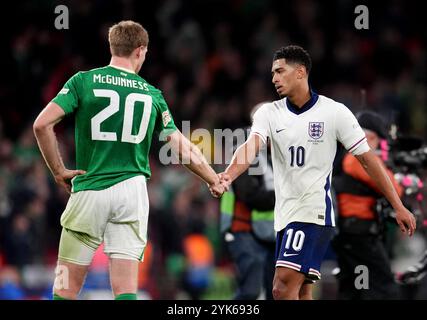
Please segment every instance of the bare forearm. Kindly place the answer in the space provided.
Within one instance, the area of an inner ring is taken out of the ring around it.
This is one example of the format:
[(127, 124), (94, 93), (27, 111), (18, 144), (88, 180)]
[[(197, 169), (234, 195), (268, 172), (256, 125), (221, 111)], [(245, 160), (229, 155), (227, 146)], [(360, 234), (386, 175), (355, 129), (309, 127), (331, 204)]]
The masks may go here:
[(384, 195), (393, 207), (393, 208), (397, 209), (403, 207), (403, 205), (398, 194), (393, 185), (386, 171), (380, 163), (376, 156), (369, 150), (370, 155), (364, 154), (357, 157), (364, 168), (369, 175), (374, 181), (380, 190)]
[(52, 126), (48, 127), (39, 128), (35, 127), (34, 129), (34, 133), (36, 137), (38, 145), (44, 158), (47, 165), (54, 176), (58, 175), (62, 171), (66, 169), (61, 158), (56, 137)]
[(61, 107), (56, 104), (57, 103), (50, 102), (42, 111), (35, 120), (33, 126), (33, 130), (39, 147), (47, 165), (54, 176), (56, 176), (65, 170), (65, 167), (61, 158), (54, 130), (54, 126), (63, 118), (65, 114)]
[(178, 131), (177, 131), (169, 136), (168, 140), (173, 153), (178, 157), (182, 165), (202, 179), (210, 185), (220, 182), (217, 175), (207, 162), (200, 150)]
[(182, 163), (190, 171), (198, 176), (210, 185), (214, 184), (219, 183), (219, 179), (217, 175), (210, 165), (207, 163), (206, 159), (197, 147), (190, 142), (186, 150), (184, 150), (185, 154), (182, 155), (183, 159)]
[(249, 168), (250, 165), (254, 160), (258, 151), (258, 146), (254, 142), (250, 142), (244, 144), (238, 148), (234, 154), (230, 164), (224, 172), (229, 175), (232, 181), (233, 181)]

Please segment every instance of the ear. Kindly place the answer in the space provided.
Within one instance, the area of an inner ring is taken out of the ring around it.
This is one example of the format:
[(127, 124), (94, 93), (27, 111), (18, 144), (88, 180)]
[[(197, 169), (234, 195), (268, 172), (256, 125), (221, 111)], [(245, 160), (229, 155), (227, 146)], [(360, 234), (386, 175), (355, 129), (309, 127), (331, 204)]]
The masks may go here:
[(304, 66), (302, 65), (298, 65), (297, 70), (297, 79), (302, 79), (306, 77), (306, 70)]
[(141, 47), (139, 47), (135, 49), (135, 54), (136, 58), (139, 58), (141, 54)]

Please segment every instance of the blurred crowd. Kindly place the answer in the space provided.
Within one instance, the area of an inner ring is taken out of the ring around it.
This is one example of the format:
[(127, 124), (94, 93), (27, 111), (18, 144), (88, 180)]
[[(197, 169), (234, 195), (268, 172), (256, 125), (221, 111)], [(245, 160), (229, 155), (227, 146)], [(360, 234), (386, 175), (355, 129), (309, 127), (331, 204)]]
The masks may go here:
[[(2, 48), (0, 89), (0, 298), (48, 298), (56, 259), (60, 231), (59, 218), (68, 198), (67, 193), (56, 186), (42, 159), (32, 132), (32, 122), (41, 109), (55, 96), (67, 79), (77, 71), (107, 65), (110, 57), (107, 39), (108, 27), (117, 21), (131, 19), (140, 22), (149, 32), (150, 40), (147, 59), (140, 73), (147, 81), (162, 90), (179, 129), (183, 121), (191, 120), (191, 129), (237, 128), (249, 125), (249, 111), (259, 102), (276, 99), (270, 72), (273, 52), (281, 46), (293, 43), (301, 45), (309, 51), (314, 62), (310, 82), (314, 90), (344, 103), (352, 110), (370, 109), (380, 112), (389, 124), (395, 123), (401, 133), (426, 137), (427, 119), (427, 61), (426, 50), (427, 28), (420, 28), (424, 19), (423, 12), (407, 1), (392, 0), (385, 6), (379, 3), (369, 3), (369, 30), (355, 30), (354, 23), (356, 2), (346, 0), (336, 0), (324, 2), (310, 0), (288, 1), (258, 0), (183, 0), (141, 1), (132, 0), (96, 1), (23, 1), (10, 2), (0, 21)], [(148, 183), (150, 201), (149, 244), (145, 263), (141, 264), (140, 289), (145, 298), (231, 298), (234, 285), (233, 269), (228, 260), (218, 229), (219, 204), (217, 200), (211, 198), (205, 185), (177, 165), (165, 166), (159, 163), (158, 153), (161, 143), (154, 140), (151, 156), (152, 177)], [(64, 162), (69, 168), (74, 168), (73, 119), (66, 119), (56, 127)], [(88, 278), (87, 287), (107, 290), (109, 284), (105, 280), (107, 261), (99, 254)], [(70, 15), (69, 30), (56, 30), (54, 24), (54, 7), (60, 4), (67, 5)], [(12, 29), (9, 17), (16, 17)]]

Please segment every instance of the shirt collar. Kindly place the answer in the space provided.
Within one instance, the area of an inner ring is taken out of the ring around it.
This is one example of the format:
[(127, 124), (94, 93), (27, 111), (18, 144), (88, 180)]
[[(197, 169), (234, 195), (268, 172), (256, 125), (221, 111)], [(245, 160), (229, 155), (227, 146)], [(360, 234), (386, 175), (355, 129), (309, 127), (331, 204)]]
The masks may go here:
[(135, 72), (131, 70), (126, 68), (120, 67), (110, 64), (109, 65), (109, 66), (114, 68), (117, 69), (130, 73), (135, 73)]
[(286, 103), (288, 110), (298, 115), (303, 113), (307, 111), (313, 107), (316, 103), (317, 102), (319, 97), (317, 93), (315, 92), (310, 88), (310, 94), (311, 96), (309, 100), (300, 108), (292, 103), (287, 97), (286, 102)]

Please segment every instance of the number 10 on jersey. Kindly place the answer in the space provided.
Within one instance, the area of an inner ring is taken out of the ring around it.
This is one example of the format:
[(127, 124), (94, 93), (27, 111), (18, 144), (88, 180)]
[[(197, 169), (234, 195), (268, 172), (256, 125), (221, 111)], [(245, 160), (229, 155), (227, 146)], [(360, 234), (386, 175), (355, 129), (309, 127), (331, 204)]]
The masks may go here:
[(290, 153), (290, 166), (294, 168), (295, 164), (299, 167), (300, 167), (304, 166), (305, 158), (305, 151), (304, 147), (300, 146), (299, 146), (295, 148), (295, 146), (292, 146), (288, 149)]

